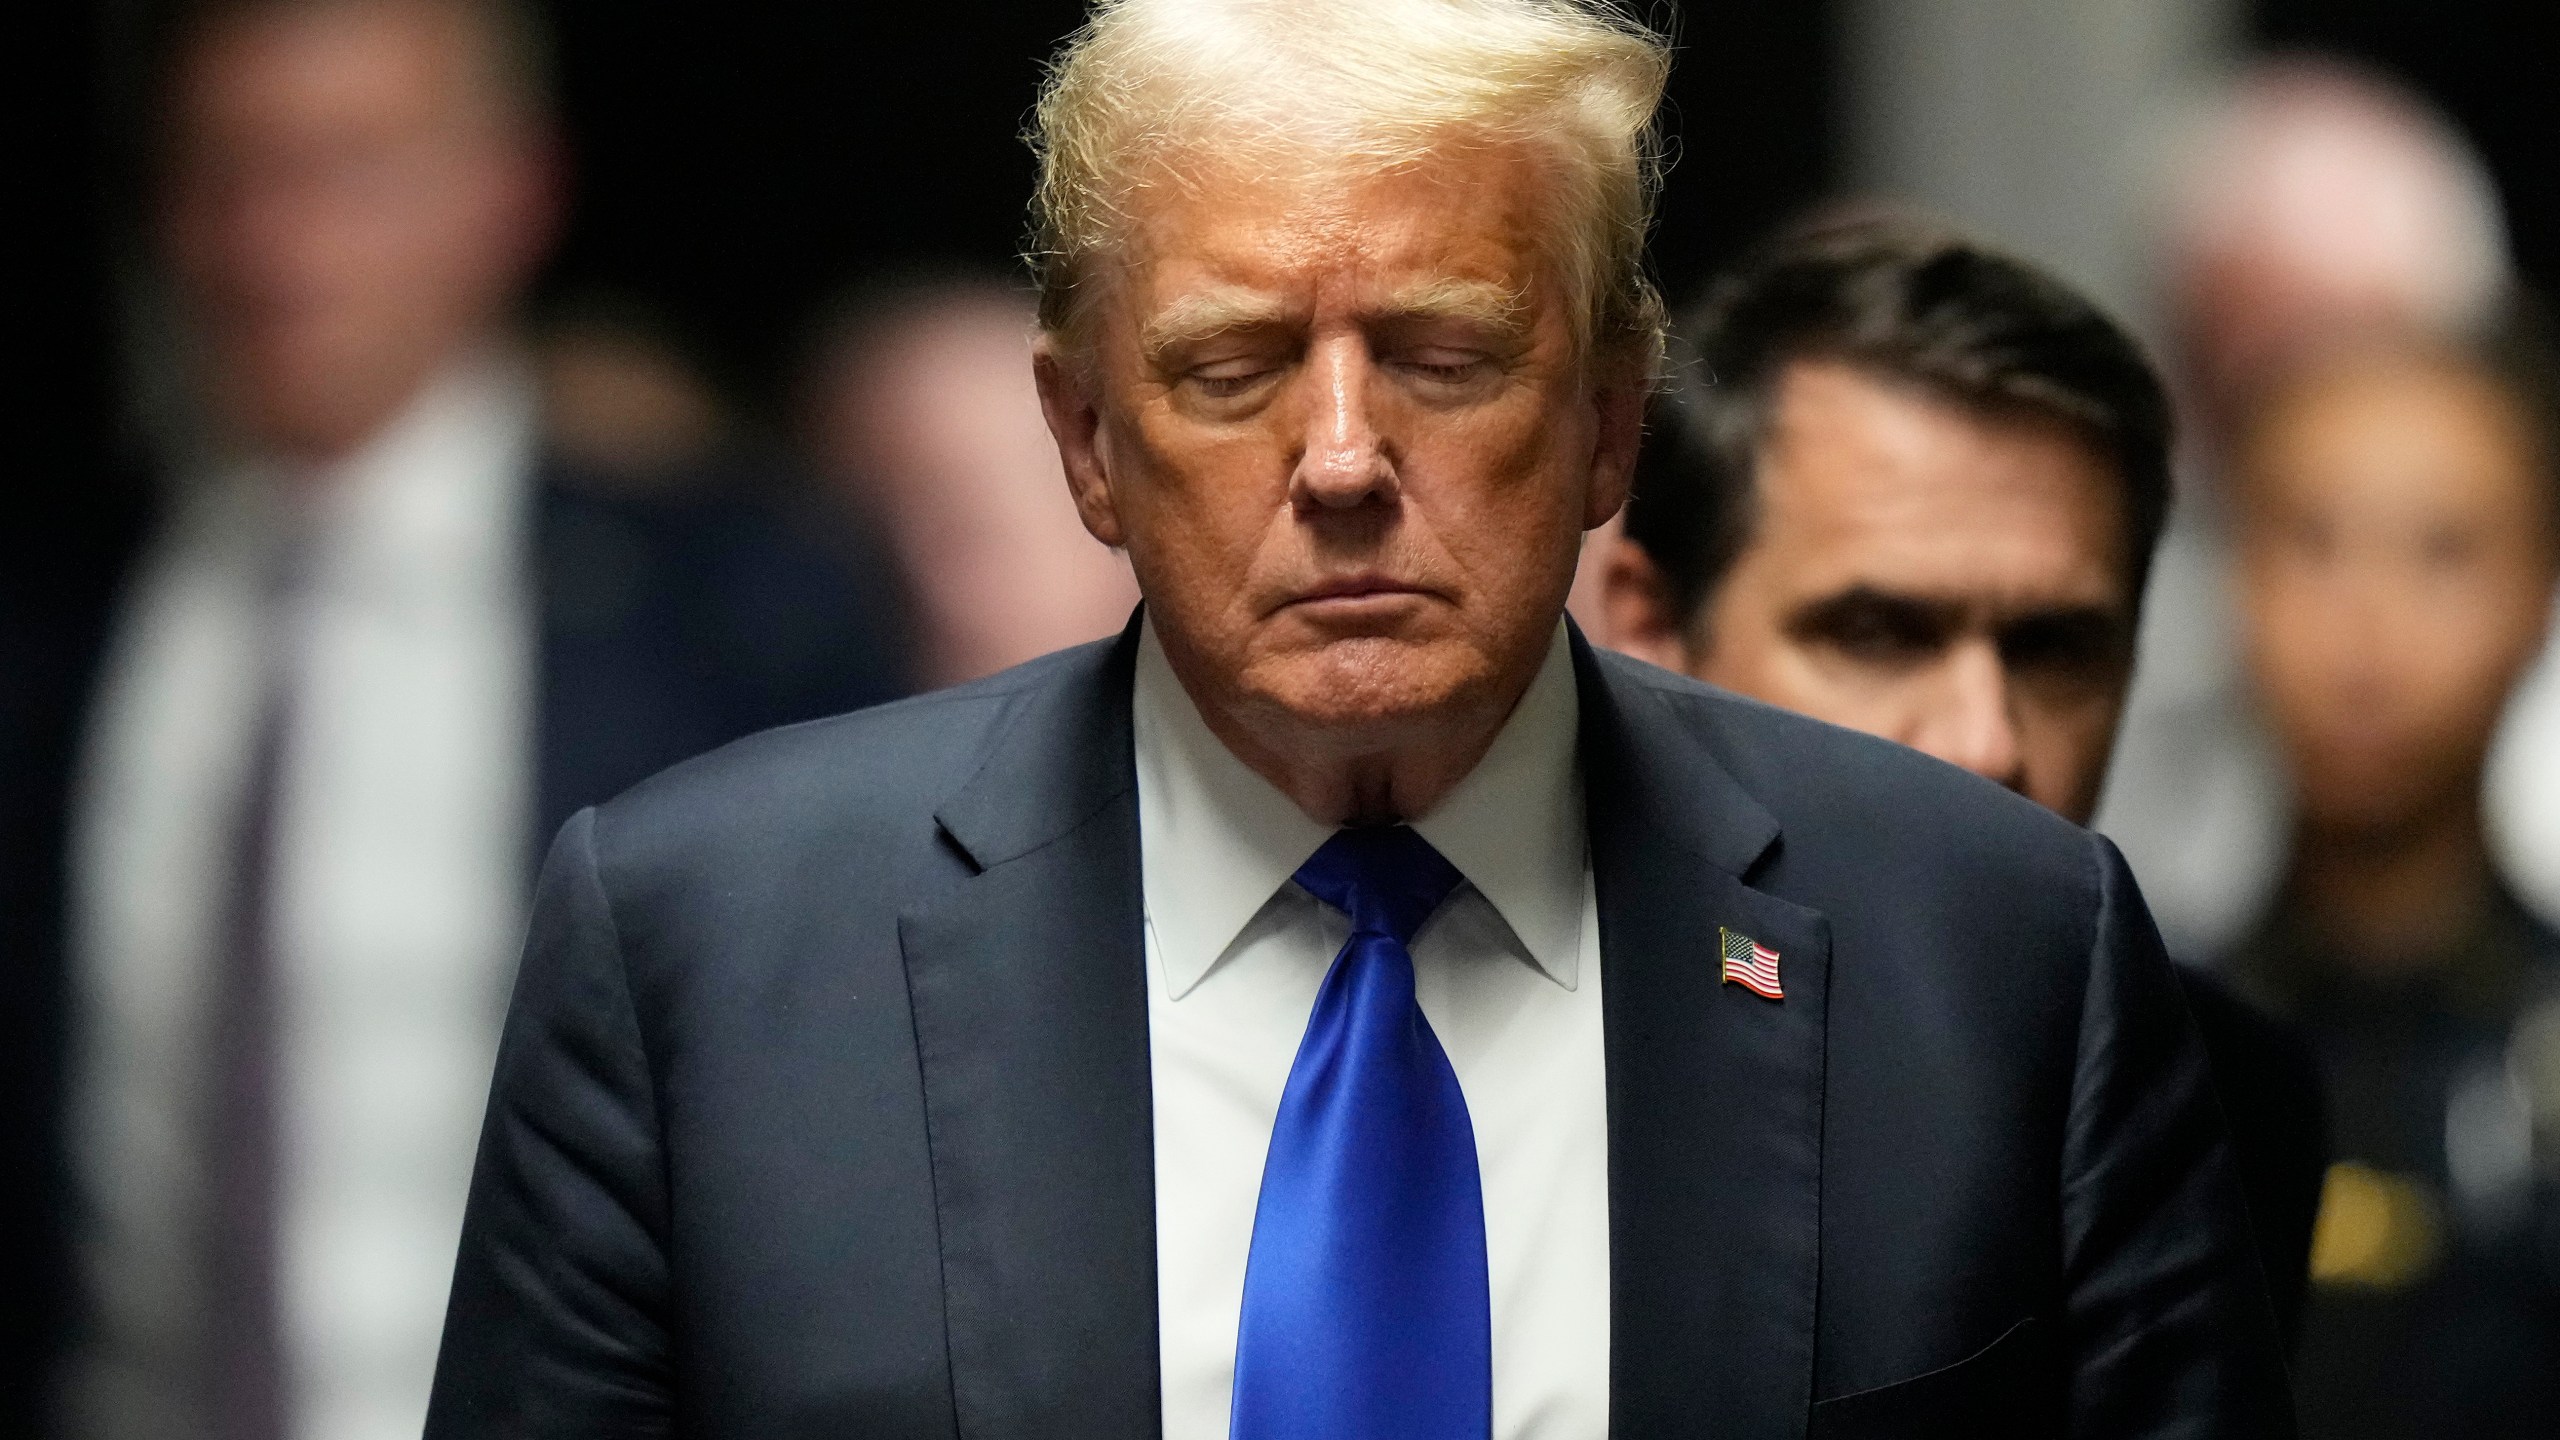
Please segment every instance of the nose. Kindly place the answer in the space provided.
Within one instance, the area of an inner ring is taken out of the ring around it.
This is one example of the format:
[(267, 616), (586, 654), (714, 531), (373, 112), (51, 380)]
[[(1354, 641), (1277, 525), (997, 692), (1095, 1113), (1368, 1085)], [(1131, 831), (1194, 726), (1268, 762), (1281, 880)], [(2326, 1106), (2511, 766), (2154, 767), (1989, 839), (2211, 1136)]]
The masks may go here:
[(1346, 510), (1396, 498), (1399, 488), (1394, 464), (1372, 414), (1370, 395), (1375, 366), (1358, 336), (1330, 338), (1314, 347), (1308, 363), (1311, 397), (1299, 459), (1291, 480), (1291, 502), (1302, 510)]
[(1962, 642), (1950, 652), (1940, 684), (1933, 687), (1928, 705), (1916, 716), (1907, 744), (2023, 794), (2027, 780), (2013, 689), (1996, 646), (1985, 638)]

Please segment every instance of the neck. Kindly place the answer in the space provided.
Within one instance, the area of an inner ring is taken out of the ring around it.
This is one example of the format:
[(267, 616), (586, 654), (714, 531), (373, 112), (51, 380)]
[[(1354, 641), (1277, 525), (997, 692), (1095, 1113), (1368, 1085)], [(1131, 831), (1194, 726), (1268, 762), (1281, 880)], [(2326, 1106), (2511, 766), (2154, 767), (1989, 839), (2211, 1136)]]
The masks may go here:
[(2492, 878), (2478, 808), (2466, 802), (2412, 824), (2376, 829), (2306, 825), (2297, 837), (2286, 890), (2299, 914), (2355, 971), (2378, 978), (2428, 969), (2472, 925), (2492, 888)]
[(307, 397), (299, 404), (260, 404), (241, 396), (213, 408), (230, 447), (279, 462), (290, 475), (310, 481), (316, 489), (406, 420), (436, 391), (459, 377), (489, 372), (505, 361), (497, 339), (469, 336), (415, 361), (377, 368), (391, 372), (377, 383), (353, 386), (321, 403)]
[(1319, 823), (1332, 826), (1398, 823), (1427, 814), (1476, 767), (1491, 746), (1509, 712), (1508, 706), (1488, 717), (1471, 716), (1435, 726), (1437, 733), (1402, 744), (1346, 745), (1334, 737), (1272, 735), (1261, 728), (1237, 725), (1204, 711), (1209, 728), (1243, 762)]

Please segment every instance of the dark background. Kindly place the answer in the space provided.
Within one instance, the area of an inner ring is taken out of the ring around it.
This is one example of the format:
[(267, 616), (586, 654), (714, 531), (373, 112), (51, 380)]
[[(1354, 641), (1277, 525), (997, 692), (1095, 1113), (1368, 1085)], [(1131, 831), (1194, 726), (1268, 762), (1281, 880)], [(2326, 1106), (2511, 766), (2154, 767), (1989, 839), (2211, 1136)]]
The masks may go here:
[[(656, 318), (750, 416), (768, 417), (815, 308), (866, 277), (922, 265), (1011, 266), (1019, 246), (1031, 170), (1020, 135), (1045, 56), (1081, 16), (1080, 0), (1006, 0), (913, 7), (782, 0), (537, 0), (551, 25), (578, 203), (541, 295), (553, 310), (600, 300)], [(14, 391), (20, 462), (58, 482), (10, 485), (6, 513), (23, 521), (82, 509), (87, 486), (58, 481), (99, 472), (116, 403), (106, 239), (131, 172), (113, 141), (134, 133), (131, 55), (157, 0), (31, 8), (9, 62), (17, 98), (22, 226), (40, 258), (21, 267), (10, 305), (42, 371)], [(1841, 170), (1832, 5), (1829, 3), (1655, 5), (1682, 40), (1668, 121), (1676, 153), (1654, 254), (1675, 302), (1759, 232), (1825, 194)], [(2522, 268), (2547, 291), (2560, 271), (2560, 115), (2529, 0), (2256, 0), (2246, 31), (2262, 48), (2321, 47), (2366, 60), (2409, 81), (2467, 129), (2499, 173)]]

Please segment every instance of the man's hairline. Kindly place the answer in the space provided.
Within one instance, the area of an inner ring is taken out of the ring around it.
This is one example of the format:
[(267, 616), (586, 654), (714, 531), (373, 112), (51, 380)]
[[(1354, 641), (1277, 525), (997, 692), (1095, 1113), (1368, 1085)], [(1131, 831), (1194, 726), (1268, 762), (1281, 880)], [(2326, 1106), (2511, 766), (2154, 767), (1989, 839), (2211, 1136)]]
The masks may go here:
[(1734, 576), (1759, 544), (1762, 531), (1762, 491), (1777, 409), (1789, 381), (1806, 365), (1835, 366), (1879, 388), (1917, 400), (1982, 427), (2035, 428), (2062, 435), (2111, 482), (2109, 492), (2116, 502), (2115, 526), (2120, 532), (2114, 560), (2127, 591), (2125, 613), (2128, 630), (2138, 629), (2143, 614), (2148, 575), (2156, 560), (2160, 537), (2155, 532), (2141, 557), (2133, 554), (2131, 484), (2122, 462), (2091, 436), (2085, 423), (2026, 402), (2007, 405), (1967, 396), (1833, 347), (1813, 346), (1783, 354), (1751, 403), (1756, 433), (1751, 443), (1751, 462), (1735, 509), (1741, 530), (1728, 555), (1677, 625), (1686, 660), (1695, 665), (1715, 648), (1711, 616)]

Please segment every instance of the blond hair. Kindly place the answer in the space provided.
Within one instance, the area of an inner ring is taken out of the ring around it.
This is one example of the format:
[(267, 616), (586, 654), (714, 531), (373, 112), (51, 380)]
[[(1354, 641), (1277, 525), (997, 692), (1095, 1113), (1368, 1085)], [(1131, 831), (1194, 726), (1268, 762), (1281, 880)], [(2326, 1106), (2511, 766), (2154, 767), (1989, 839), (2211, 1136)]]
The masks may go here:
[(1040, 326), (1074, 350), (1094, 291), (1094, 267), (1123, 240), (1135, 197), (1155, 184), (1184, 184), (1212, 157), (1220, 167), (1306, 165), (1350, 174), (1390, 172), (1460, 145), (1526, 143), (1548, 151), (1557, 204), (1546, 253), (1574, 300), (1575, 329), (1583, 347), (1657, 358), (1663, 310), (1643, 253), (1663, 161), (1655, 117), (1671, 64), (1666, 39), (1607, 0), (1100, 0), (1051, 64), (1028, 137), (1039, 162), (1029, 258), (1038, 280)]

